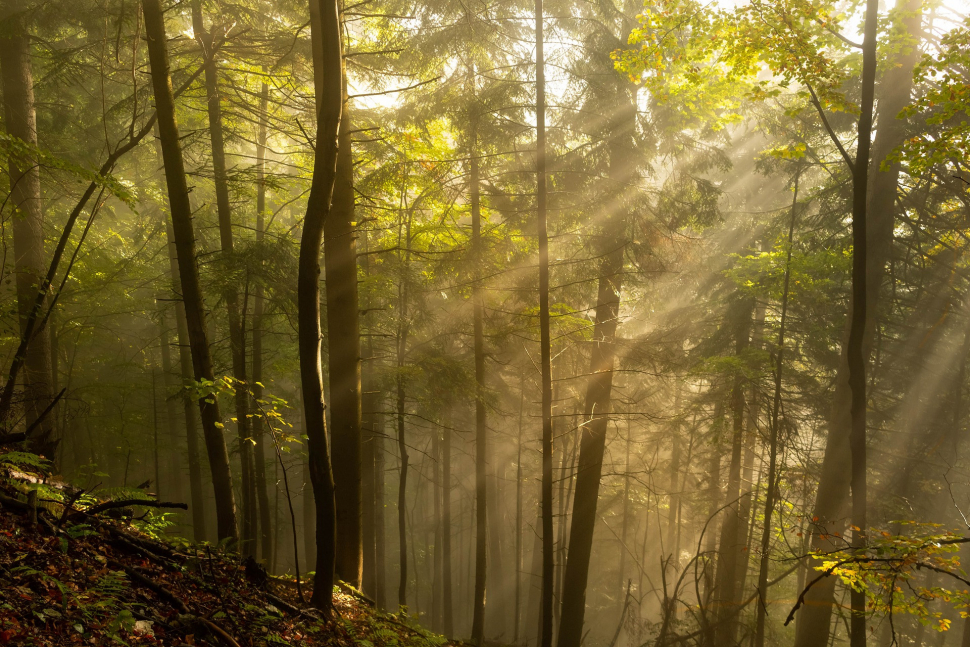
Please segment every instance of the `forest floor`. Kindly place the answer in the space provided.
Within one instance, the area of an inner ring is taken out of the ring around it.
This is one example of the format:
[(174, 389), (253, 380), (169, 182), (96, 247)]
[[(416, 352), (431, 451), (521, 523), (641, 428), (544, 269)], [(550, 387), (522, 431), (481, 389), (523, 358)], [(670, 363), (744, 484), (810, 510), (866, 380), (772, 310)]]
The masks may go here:
[[(336, 613), (328, 622), (298, 600), (295, 583), (269, 577), (255, 562), (216, 549), (162, 540), (138, 530), (130, 519), (109, 519), (109, 510), (93, 515), (81, 511), (81, 504), (54, 504), (72, 490), (45, 482), (41, 473), (21, 464), (14, 465), (2, 459), (24, 455), (0, 450), (0, 645), (152, 645), (232, 647), (258, 647), (276, 645), (392, 647), (439, 647), (458, 644), (423, 629), (405, 615), (381, 613), (367, 598), (351, 590), (334, 594)], [(35, 499), (26, 495), (31, 489), (38, 492)]]

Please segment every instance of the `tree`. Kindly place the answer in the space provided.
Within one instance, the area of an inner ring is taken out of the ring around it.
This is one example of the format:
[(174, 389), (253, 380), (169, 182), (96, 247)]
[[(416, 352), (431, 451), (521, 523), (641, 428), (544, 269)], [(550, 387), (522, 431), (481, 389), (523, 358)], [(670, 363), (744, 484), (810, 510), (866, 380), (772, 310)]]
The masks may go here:
[(340, 529), (337, 544), (337, 576), (358, 589), (361, 582), (363, 548), (361, 536), (361, 391), (360, 338), (355, 214), (354, 210), (353, 161), (351, 138), (352, 124), (348, 110), (345, 68), (342, 68), (343, 106), (339, 136), (336, 175), (332, 209), (324, 221), (324, 252), (326, 276), (327, 330), (331, 403), (332, 444), (337, 520)]
[(37, 427), (29, 439), (30, 448), (38, 454), (51, 455), (57, 445), (53, 435), (53, 416), (44, 414), (53, 397), (49, 328), (42, 325), (35, 327), (29, 324), (33, 304), (39, 292), (43, 293), (42, 308), (46, 307), (46, 287), (42, 287), (46, 269), (43, 232), (44, 220), (41, 204), (40, 168), (35, 151), (38, 142), (33, 80), (30, 52), (30, 38), (24, 13), (14, 11), (5, 16), (0, 27), (0, 71), (2, 78), (5, 126), (8, 134), (26, 145), (26, 149), (8, 154), (11, 205), (14, 213), (13, 229), (17, 303), (22, 338), (29, 344), (24, 354), (25, 374), (24, 402), (27, 428)]
[[(191, 210), (170, 77), (164, 18), (159, 0), (143, 0), (142, 6), (152, 74), (152, 82), (158, 118), (159, 138), (164, 164), (173, 232), (195, 380), (203, 387), (213, 384), (214, 377), (206, 330), (205, 313), (199, 278)], [(216, 499), (218, 539), (238, 539), (232, 478), (216, 393), (203, 392), (198, 399), (204, 435)]]
[(300, 369), (306, 435), (308, 439), (309, 467), (315, 504), (316, 548), (316, 569), (312, 603), (328, 617), (332, 611), (332, 590), (334, 582), (336, 553), (336, 519), (334, 481), (328, 444), (321, 361), (320, 260), (324, 224), (332, 209), (338, 151), (338, 133), (342, 109), (341, 78), (341, 46), (337, 2), (310, 0), (313, 45), (314, 77), (318, 87), (317, 120), (317, 135), (312, 179), (300, 247), (298, 286), (298, 309)]

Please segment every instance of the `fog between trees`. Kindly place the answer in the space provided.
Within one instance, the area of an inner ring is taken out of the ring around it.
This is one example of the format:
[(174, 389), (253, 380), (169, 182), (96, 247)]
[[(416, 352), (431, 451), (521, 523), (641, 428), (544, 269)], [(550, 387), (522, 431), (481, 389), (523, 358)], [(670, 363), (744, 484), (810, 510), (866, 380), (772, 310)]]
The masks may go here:
[(63, 479), (97, 496), (145, 495), (188, 504), (188, 512), (153, 512), (140, 522), (159, 534), (212, 545), (262, 562), (273, 575), (302, 580), (307, 602), (329, 615), (333, 585), (356, 587), (387, 611), (402, 609), (436, 632), (477, 644), (587, 646), (970, 646), (970, 579), (959, 562), (967, 550), (970, 297), (967, 254), (970, 217), (970, 22), (964, 5), (898, 0), (894, 6), (814, 0), (536, 2), (169, 0), (82, 2), (11, 0), (0, 4), (0, 64), (3, 106), (0, 441), (9, 449), (44, 455)]

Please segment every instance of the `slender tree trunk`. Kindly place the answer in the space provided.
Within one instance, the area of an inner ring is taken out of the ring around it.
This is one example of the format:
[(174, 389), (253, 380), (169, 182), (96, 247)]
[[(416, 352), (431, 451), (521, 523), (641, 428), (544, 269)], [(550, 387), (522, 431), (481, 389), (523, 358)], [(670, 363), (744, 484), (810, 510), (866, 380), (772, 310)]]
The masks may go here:
[(330, 214), (336, 174), (338, 133), (342, 108), (341, 85), (341, 44), (337, 2), (328, 0), (310, 0), (315, 84), (320, 98), (317, 104), (317, 136), (312, 180), (300, 248), (298, 280), (298, 309), (300, 368), (306, 430), (308, 441), (310, 475), (314, 490), (316, 537), (316, 565), (312, 602), (327, 618), (331, 614), (336, 552), (336, 520), (334, 487), (327, 433), (321, 359), (320, 260), (324, 223)]
[(362, 379), (361, 410), (361, 502), (362, 506), (361, 525), (362, 551), (362, 591), (376, 599), (377, 578), (376, 541), (375, 531), (377, 510), (376, 469), (377, 419), (380, 404), (376, 381), (372, 378), (374, 357), (373, 343), (368, 335), (366, 355), (361, 367)]
[(432, 588), (432, 630), (441, 631), (443, 618), (442, 589), (443, 580), (442, 575), (442, 549), (443, 531), (441, 507), (442, 496), (441, 477), (441, 453), (440, 430), (435, 428), (432, 440), (432, 448), (433, 464), (432, 468), (433, 490), (433, 565)]
[[(853, 181), (852, 233), (853, 247), (851, 320), (846, 355), (851, 401), (851, 431), (850, 435), (852, 512), (852, 547), (860, 551), (866, 547), (867, 518), (866, 385), (866, 366), (868, 358), (864, 345), (867, 314), (867, 210), (870, 152), (873, 120), (874, 92), (877, 62), (877, 44), (878, 0), (867, 0), (864, 31), (861, 101), (861, 112), (858, 126), (857, 153), (852, 173)], [(852, 588), (851, 594), (851, 647), (865, 647), (867, 642), (866, 621), (866, 592)]]
[[(227, 307), (233, 374), (237, 381), (235, 388), (235, 406), (238, 446), (241, 468), (242, 519), (241, 536), (243, 553), (247, 555), (256, 554), (256, 492), (253, 471), (253, 454), (250, 440), (249, 398), (245, 354), (245, 334), (240, 315), (238, 292), (235, 281), (229, 280), (223, 294)], [(234, 267), (233, 248), (232, 215), (230, 202), (218, 75), (214, 54), (214, 38), (204, 27), (200, 0), (194, 0), (192, 6), (193, 30), (203, 54), (209, 130), (221, 248), (226, 271)]]
[[(400, 214), (406, 223), (404, 229), (404, 257), (401, 269), (402, 273), (399, 288), (399, 314), (397, 344), (397, 373), (396, 377), (397, 397), (397, 436), (400, 465), (398, 496), (399, 571), (398, 602), (401, 607), (407, 606), (407, 589), (408, 575), (406, 498), (409, 461), (405, 435), (405, 409), (406, 401), (404, 369), (405, 365), (409, 330), (408, 311), (409, 275), (411, 232), (411, 212), (409, 208), (406, 214)], [(402, 187), (402, 201), (406, 198)], [(399, 236), (399, 248), (402, 241)]]
[[(18, 313), (22, 336), (29, 336), (24, 362), (23, 391), (27, 426), (32, 425), (43, 413), (53, 398), (50, 331), (46, 326), (28, 327), (28, 320), (47, 271), (45, 258), (39, 161), (29, 151), (22, 154), (11, 154), (7, 160), (10, 183), (9, 201), (14, 214), (12, 218), (14, 263)], [(23, 14), (15, 14), (0, 24), (0, 72), (2, 80), (5, 126), (8, 134), (33, 147), (37, 147), (37, 124), (34, 100), (32, 67), (30, 57), (30, 38)], [(30, 451), (53, 458), (57, 442), (54, 438), (53, 415), (48, 415), (41, 421), (28, 440)]]
[(192, 518), (194, 540), (199, 544), (207, 539), (207, 527), (204, 504), (203, 479), (195, 411), (198, 405), (192, 400), (190, 388), (194, 381), (191, 352), (184, 303), (181, 298), (181, 282), (172, 226), (167, 221), (166, 230), (168, 252), (172, 285), (172, 297), (175, 302), (176, 325), (182, 388), (181, 395), (186, 433), (187, 460), (189, 469), (190, 510)]
[[(191, 211), (171, 84), (163, 13), (159, 0), (142, 0), (160, 138), (170, 205), (172, 225), (195, 382), (214, 379), (207, 338), (204, 305), (200, 286)], [(218, 536), (220, 540), (238, 538), (232, 477), (217, 399), (204, 395), (198, 401), (215, 494)]]
[[(386, 459), (384, 418), (382, 413), (378, 413), (375, 422), (374, 448), (375, 460), (374, 472), (375, 476), (375, 499), (374, 503), (375, 511), (375, 522), (374, 526), (375, 540), (375, 579), (376, 595), (375, 600), (380, 608), (386, 608), (386, 575), (387, 571), (386, 562), (386, 533), (385, 500), (385, 463)], [(378, 398), (378, 408), (383, 406), (383, 398)]]
[[(266, 453), (263, 420), (259, 415), (252, 419), (252, 434), (254, 441), (254, 465), (255, 483), (259, 513), (259, 522), (261, 557), (266, 565), (273, 562), (273, 524), (271, 523), (266, 472)], [(267, 135), (268, 86), (265, 82), (261, 84), (259, 125), (257, 135), (256, 158), (257, 183), (256, 226), (256, 241), (258, 246), (263, 243), (265, 224), (264, 220), (266, 192), (265, 171), (265, 156)], [(264, 291), (262, 280), (257, 280), (254, 292), (254, 306), (252, 324), (252, 395), (257, 404), (254, 408), (258, 410), (258, 402), (263, 396), (262, 376), (263, 362), (262, 341), (264, 301)]]
[[(480, 182), (477, 143), (477, 106), (472, 107), (470, 138), (470, 194), (472, 225), (471, 244), (475, 281), (472, 286), (474, 353), (476, 391), (475, 406), (476, 438), (475, 443), (476, 525), (475, 578), (472, 633), (470, 638), (474, 644), (481, 647), (484, 641), (488, 554), (487, 549), (488, 522), (487, 507), (487, 422), (485, 398), (485, 357), (483, 323), (484, 305), (480, 283), (481, 265), (484, 260), (481, 232)], [(473, 96), (475, 91), (474, 71), (469, 70)]]
[(351, 131), (352, 126), (347, 109), (346, 70), (342, 65), (342, 94), (344, 107), (340, 124), (336, 172), (332, 210), (324, 222), (324, 253), (326, 273), (327, 335), (329, 353), (330, 407), (336, 506), (338, 528), (336, 573), (339, 578), (355, 587), (361, 586), (363, 550), (361, 534), (361, 375), (355, 209)]
[(606, 433), (610, 418), (615, 350), (614, 344), (619, 312), (625, 241), (625, 193), (632, 184), (630, 175), (633, 171), (631, 146), (635, 128), (636, 111), (628, 92), (619, 88), (616, 93), (617, 107), (615, 127), (608, 145), (610, 160), (610, 184), (615, 187), (614, 199), (605, 204), (604, 228), (600, 243), (601, 262), (590, 365), (583, 419), (585, 423), (581, 437), (574, 503), (569, 539), (558, 641), (559, 647), (579, 647), (583, 633), (586, 592), (598, 497), (605, 447)]
[(178, 390), (178, 385), (173, 372), (168, 324), (164, 304), (159, 306), (159, 321), (161, 354), (164, 390), (164, 395), (167, 441), (167, 477), (171, 479), (172, 486), (171, 493), (172, 500), (180, 501), (184, 498), (180, 465), (180, 456), (182, 449), (182, 444), (179, 435), (175, 396)]
[[(375, 351), (372, 333), (367, 338), (367, 363), (362, 364), (362, 376), (366, 384), (361, 399), (363, 436), (361, 476), (362, 480), (361, 494), (363, 513), (361, 530), (363, 545), (363, 585), (368, 593), (373, 596), (379, 608), (385, 608), (385, 599), (384, 502), (384, 462), (383, 399), (377, 374)], [(368, 237), (365, 231), (363, 239), (365, 248), (362, 262), (364, 274), (370, 275), (368, 247)], [(368, 312), (374, 304), (366, 303), (365, 307)]]
[(488, 529), (488, 549), (489, 579), (491, 583), (492, 601), (489, 610), (490, 635), (497, 639), (506, 635), (509, 616), (506, 601), (510, 591), (506, 580), (502, 557), (503, 521), (503, 507), (500, 487), (504, 480), (504, 465), (499, 461), (493, 459), (488, 479), (491, 483), (487, 497)]
[(525, 372), (520, 373), (520, 403), (518, 423), (516, 454), (516, 501), (515, 526), (514, 593), (513, 644), (517, 644), (519, 640), (519, 634), (521, 614), (521, 601), (522, 539), (522, 442), (524, 403)]
[[(669, 504), (666, 546), (670, 556), (669, 565), (673, 567), (675, 573), (679, 571), (679, 554), (675, 547), (675, 536), (679, 525), (677, 514), (680, 499), (679, 486), (679, 478), (682, 449), (680, 437), (680, 420), (683, 384), (678, 380), (674, 398), (674, 414), (677, 418), (673, 430), (671, 450), (671, 458), (668, 482), (668, 506)], [(622, 577), (619, 585), (622, 586)]]
[[(726, 498), (726, 508), (722, 514), (723, 518), (717, 560), (714, 600), (717, 610), (717, 626), (715, 630), (715, 643), (721, 647), (730, 647), (734, 644), (737, 627), (737, 584), (739, 577), (738, 568), (744, 548), (746, 529), (742, 527), (741, 512), (742, 494), (742, 456), (744, 439), (745, 400), (744, 393), (746, 385), (742, 376), (738, 374), (734, 380), (731, 396), (733, 427), (731, 451)], [(746, 300), (736, 305), (731, 324), (734, 328), (735, 356), (739, 359), (748, 348), (751, 323), (751, 303)]]
[(539, 265), (539, 308), (542, 436), (541, 441), (541, 490), (540, 494), (541, 546), (541, 574), (539, 614), (539, 642), (542, 647), (551, 647), (553, 634), (553, 579), (554, 575), (553, 516), (553, 448), (551, 347), (549, 294), (549, 249), (547, 225), (547, 149), (545, 119), (546, 115), (544, 60), (544, 21), (543, 0), (535, 0), (536, 80), (536, 132), (537, 218)]
[[(631, 426), (627, 419), (627, 436), (625, 444), (625, 470), (623, 478), (622, 514), (619, 552), (618, 579), (618, 590), (623, 590), (623, 582), (626, 569), (627, 543), (630, 511), (630, 485), (632, 442)], [(626, 600), (622, 598), (621, 607), (625, 606)]]
[[(913, 69), (919, 57), (918, 40), (921, 36), (922, 0), (897, 0), (897, 7), (902, 9), (904, 32), (916, 41), (901, 47), (893, 65), (889, 65), (880, 86), (881, 92), (879, 107), (880, 125), (873, 149), (871, 189), (867, 191), (870, 205), (866, 210), (865, 194), (859, 195), (853, 177), (853, 214), (859, 208), (868, 220), (864, 255), (853, 260), (854, 281), (857, 260), (865, 260), (863, 293), (855, 293), (855, 282), (849, 309), (855, 317), (857, 300), (865, 314), (865, 326), (853, 341), (861, 353), (863, 367), (871, 354), (879, 304), (879, 294), (892, 246), (900, 162), (886, 159), (906, 136), (905, 123), (895, 118), (908, 103), (912, 90)], [(852, 388), (849, 383), (849, 343), (852, 321), (850, 316), (843, 334), (842, 355), (835, 381), (828, 435), (812, 517), (818, 520), (812, 525), (811, 550), (823, 553), (838, 549), (839, 540), (834, 534), (844, 531), (845, 505), (850, 489), (851, 473)], [(826, 647), (829, 642), (836, 578), (830, 577), (822, 580), (808, 591), (797, 621), (795, 647)], [(865, 43), (871, 51), (876, 46), (874, 37)], [(870, 160), (867, 149), (858, 159)], [(809, 567), (819, 565), (821, 561), (811, 561)], [(864, 163), (861, 167), (868, 170), (870, 164)], [(860, 360), (856, 356), (853, 361), (858, 366)]]
[(775, 353), (774, 388), (771, 416), (769, 421), (768, 468), (763, 530), (760, 545), (760, 560), (758, 582), (758, 600), (754, 642), (753, 647), (764, 647), (765, 637), (765, 625), (767, 614), (767, 583), (768, 579), (770, 542), (773, 528), (772, 521), (776, 496), (777, 481), (778, 425), (781, 400), (781, 390), (790, 279), (790, 269), (794, 230), (797, 214), (799, 170), (795, 176), (790, 225), (788, 234), (781, 310), (777, 346)]
[(449, 419), (443, 428), (442, 447), (442, 478), (443, 482), (442, 509), (442, 585), (443, 605), (442, 614), (444, 635), (451, 638), (454, 634), (452, 575), (452, 549), (451, 545), (452, 529), (451, 500), (451, 454), (452, 432)]

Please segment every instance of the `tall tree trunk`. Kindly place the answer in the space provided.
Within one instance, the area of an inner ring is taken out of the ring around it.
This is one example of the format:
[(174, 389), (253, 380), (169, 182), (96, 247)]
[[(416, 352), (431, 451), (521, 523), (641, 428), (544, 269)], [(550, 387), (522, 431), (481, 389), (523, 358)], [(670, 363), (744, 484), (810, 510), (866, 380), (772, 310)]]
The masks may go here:
[[(372, 334), (367, 335), (367, 363), (362, 365), (362, 374), (365, 384), (362, 400), (362, 425), (364, 432), (362, 451), (362, 466), (361, 470), (362, 486), (361, 496), (363, 509), (362, 533), (363, 549), (363, 585), (368, 593), (373, 596), (379, 608), (385, 608), (386, 585), (385, 581), (384, 518), (384, 458), (383, 399), (377, 374), (375, 351)], [(364, 241), (363, 270), (366, 276), (370, 274), (368, 247), (368, 237), (365, 232)], [(373, 304), (367, 303), (364, 308), (369, 312)]]
[(433, 533), (433, 558), (431, 626), (434, 631), (441, 631), (443, 615), (442, 594), (442, 549), (443, 531), (441, 509), (442, 494), (441, 479), (441, 452), (440, 433), (439, 429), (434, 429), (432, 440), (433, 521), (432, 525)]
[(758, 582), (758, 600), (754, 642), (752, 647), (764, 647), (765, 637), (765, 625), (767, 614), (767, 588), (770, 542), (773, 528), (772, 521), (776, 496), (777, 480), (778, 427), (781, 399), (781, 391), (787, 317), (793, 237), (797, 213), (799, 169), (795, 177), (787, 245), (780, 319), (777, 346), (775, 352), (774, 388), (771, 415), (769, 421), (768, 468), (763, 530), (760, 545), (760, 558)]
[(451, 545), (452, 529), (451, 500), (451, 454), (452, 432), (450, 421), (443, 427), (442, 449), (442, 478), (443, 484), (442, 517), (443, 534), (442, 539), (442, 584), (443, 606), (442, 614), (444, 635), (451, 638), (454, 634), (452, 575), (452, 549)]
[[(487, 525), (487, 423), (485, 399), (485, 358), (483, 322), (484, 316), (484, 303), (480, 283), (481, 265), (484, 260), (481, 236), (481, 217), (479, 163), (477, 145), (477, 105), (474, 105), (470, 117), (470, 194), (472, 227), (471, 242), (472, 260), (475, 278), (472, 289), (473, 315), (473, 339), (476, 389), (475, 406), (475, 427), (476, 539), (475, 562), (475, 581), (471, 640), (474, 644), (481, 647), (484, 641), (487, 576)], [(474, 71), (470, 70), (472, 93), (476, 93)]]
[[(678, 379), (674, 399), (674, 416), (676, 416), (671, 443), (671, 458), (668, 482), (668, 506), (669, 504), (666, 544), (666, 549), (670, 554), (669, 564), (675, 572), (679, 572), (679, 554), (675, 547), (675, 536), (679, 527), (678, 512), (680, 497), (679, 477), (682, 449), (680, 437), (680, 427), (681, 405), (683, 385)], [(620, 585), (622, 588), (622, 573), (621, 575)]]
[(327, 617), (331, 615), (336, 553), (336, 518), (334, 484), (328, 443), (321, 359), (320, 257), (324, 224), (330, 214), (336, 174), (338, 134), (342, 108), (341, 83), (341, 42), (337, 2), (329, 0), (310, 0), (311, 28), (315, 86), (318, 92), (317, 115), (317, 135), (312, 179), (300, 247), (298, 278), (298, 312), (300, 369), (306, 431), (308, 439), (309, 469), (314, 492), (316, 537), (316, 565), (312, 603)]
[[(180, 373), (182, 386), (181, 397), (186, 433), (186, 443), (189, 472), (190, 506), (194, 540), (199, 544), (207, 539), (207, 527), (204, 504), (203, 479), (195, 411), (198, 405), (193, 402), (190, 388), (194, 381), (191, 352), (184, 302), (181, 298), (181, 281), (172, 225), (166, 221), (166, 234), (172, 286), (172, 297), (175, 302), (176, 326), (179, 355)], [(157, 155), (161, 158), (160, 149)]]
[(614, 198), (605, 205), (604, 224), (599, 247), (601, 262), (589, 373), (583, 419), (585, 423), (581, 437), (575, 495), (563, 589), (562, 608), (558, 638), (558, 647), (579, 647), (581, 642), (589, 567), (606, 436), (610, 416), (615, 350), (614, 343), (618, 319), (625, 243), (626, 193), (633, 183), (632, 142), (635, 130), (636, 111), (628, 91), (620, 87), (615, 94), (617, 110), (613, 118), (613, 130), (607, 145), (609, 153), (609, 183), (614, 189)]
[(525, 370), (520, 375), (520, 404), (518, 422), (516, 453), (516, 501), (515, 524), (514, 595), (513, 644), (517, 644), (519, 640), (522, 595), (521, 597), (522, 543), (522, 440), (524, 405)]
[[(399, 288), (399, 313), (397, 343), (396, 406), (397, 420), (397, 437), (400, 466), (398, 496), (399, 579), (398, 594), (398, 604), (403, 607), (407, 605), (407, 591), (408, 573), (406, 499), (409, 459), (405, 435), (405, 415), (406, 397), (404, 369), (405, 365), (409, 330), (408, 309), (409, 275), (411, 232), (411, 210), (407, 208), (407, 213), (401, 213), (401, 218), (405, 221), (403, 242), (399, 234), (399, 248), (404, 245), (404, 251)], [(402, 205), (407, 196), (402, 186)]]
[[(29, 338), (24, 361), (23, 394), (27, 427), (34, 425), (53, 398), (50, 332), (46, 326), (28, 328), (28, 319), (47, 271), (45, 258), (39, 161), (29, 152), (11, 154), (7, 159), (10, 183), (10, 201), (13, 212), (12, 222), (17, 302), (21, 335)], [(0, 38), (0, 72), (2, 80), (5, 126), (8, 134), (33, 147), (37, 147), (37, 126), (30, 55), (30, 38), (23, 13), (16, 13), (4, 21)], [(56, 447), (53, 424), (54, 415), (47, 415), (37, 426), (28, 440), (29, 450), (52, 458)], [(0, 420), (4, 425), (10, 421)]]
[[(547, 218), (547, 149), (545, 119), (546, 115), (544, 60), (544, 21), (543, 0), (535, 0), (536, 80), (536, 136), (537, 216), (539, 267), (539, 307), (542, 434), (541, 439), (541, 481), (540, 504), (541, 576), (539, 614), (539, 642), (542, 647), (551, 647), (553, 634), (553, 579), (554, 575), (553, 516), (553, 448), (551, 346), (549, 292), (549, 258)], [(536, 552), (534, 546), (533, 561)]]
[[(266, 471), (266, 442), (262, 417), (258, 415), (252, 418), (252, 434), (254, 441), (254, 465), (255, 483), (259, 513), (259, 528), (261, 555), (263, 562), (268, 565), (273, 562), (273, 526), (271, 522)], [(264, 239), (266, 199), (265, 161), (267, 134), (268, 86), (265, 82), (261, 84), (259, 124), (257, 135), (256, 158), (257, 183), (256, 224), (256, 241), (258, 246), (262, 244)], [(262, 280), (257, 280), (254, 292), (254, 304), (252, 324), (252, 384), (251, 391), (257, 410), (263, 394), (262, 376), (263, 368), (262, 336), (263, 332), (264, 290)]]
[[(226, 283), (224, 294), (227, 310), (233, 372), (235, 379), (235, 406), (238, 447), (241, 467), (242, 523), (241, 531), (242, 551), (245, 555), (254, 555), (256, 548), (256, 491), (253, 470), (253, 455), (250, 434), (249, 403), (250, 397), (247, 384), (245, 333), (240, 315), (238, 291), (234, 279)], [(214, 38), (204, 27), (200, 0), (194, 0), (192, 7), (193, 31), (203, 53), (209, 131), (221, 248), (225, 269), (230, 272), (234, 265), (233, 250), (232, 214), (230, 202), (219, 85), (214, 52)]]
[[(900, 164), (899, 160), (887, 160), (888, 156), (905, 138), (905, 123), (895, 118), (909, 101), (912, 90), (913, 69), (919, 57), (918, 40), (921, 36), (922, 0), (897, 0), (897, 8), (902, 10), (904, 30), (908, 37), (917, 40), (899, 48), (894, 65), (889, 65), (880, 85), (879, 127), (872, 154), (872, 183), (868, 191), (869, 209), (865, 209), (864, 195), (856, 195), (854, 185), (853, 211), (861, 207), (867, 220), (864, 261), (864, 299), (851, 297), (850, 311), (855, 313), (855, 301), (864, 301), (865, 326), (856, 342), (864, 365), (871, 353), (879, 305), (879, 295), (892, 245)], [(818, 520), (814, 525), (810, 549), (824, 554), (838, 548), (835, 533), (844, 531), (845, 505), (850, 488), (851, 465), (852, 391), (849, 385), (848, 339), (852, 320), (850, 316), (843, 334), (843, 350), (835, 381), (828, 435), (812, 517)], [(795, 647), (825, 647), (829, 642), (836, 578), (830, 577), (822, 580), (808, 591), (797, 621)], [(874, 38), (866, 43), (871, 50), (875, 45)], [(865, 156), (856, 155), (858, 159), (869, 159), (868, 151)], [(811, 566), (820, 565), (820, 561), (812, 560)]]
[[(867, 210), (870, 152), (873, 120), (874, 92), (877, 63), (878, 0), (867, 0), (862, 51), (863, 58), (860, 115), (858, 126), (857, 153), (852, 172), (853, 197), (852, 216), (853, 261), (852, 270), (852, 302), (850, 326), (846, 354), (851, 401), (850, 411), (851, 415), (850, 447), (851, 451), (852, 547), (860, 551), (866, 547), (867, 520), (866, 381), (866, 366), (868, 359), (864, 346), (867, 312)], [(851, 647), (865, 647), (867, 642), (866, 621), (866, 591), (853, 588), (851, 592)]]
[(159, 306), (159, 320), (161, 355), (163, 376), (165, 413), (167, 438), (166, 448), (167, 478), (171, 479), (171, 498), (175, 501), (182, 501), (184, 497), (180, 465), (180, 457), (182, 446), (179, 436), (175, 397), (178, 390), (178, 385), (173, 371), (169, 333), (164, 303)]
[[(732, 439), (726, 498), (726, 507), (724, 511), (718, 550), (714, 598), (717, 621), (715, 632), (715, 643), (720, 647), (730, 647), (734, 644), (737, 627), (737, 597), (738, 567), (741, 559), (746, 537), (746, 528), (742, 528), (741, 507), (743, 496), (741, 484), (742, 458), (744, 438), (745, 400), (744, 394), (746, 386), (743, 376), (738, 374), (734, 379), (731, 395), (732, 427)], [(752, 306), (749, 300), (745, 299), (733, 305), (735, 312), (729, 315), (733, 321), (728, 324), (734, 328), (735, 356), (739, 360), (749, 346)]]
[(362, 383), (361, 406), (361, 494), (362, 590), (376, 600), (377, 579), (376, 540), (375, 530), (377, 510), (376, 467), (377, 419), (380, 404), (376, 381), (372, 378), (374, 357), (373, 343), (368, 335), (366, 354), (361, 365)]
[[(214, 379), (206, 331), (205, 313), (199, 278), (191, 210), (170, 78), (164, 21), (160, 0), (142, 0), (160, 139), (170, 205), (173, 234), (178, 264), (194, 377), (196, 382)], [(214, 489), (217, 517), (217, 533), (220, 540), (238, 538), (235, 505), (229, 459), (224, 437), (218, 401), (204, 394), (198, 401)]]
[(346, 72), (342, 66), (342, 95), (344, 106), (339, 133), (336, 178), (333, 196), (333, 208), (324, 223), (324, 255), (326, 272), (327, 332), (329, 354), (330, 406), (334, 479), (338, 528), (336, 573), (339, 578), (355, 587), (360, 587), (362, 566), (361, 511), (361, 377), (355, 209), (355, 198), (353, 182), (353, 158), (351, 146), (351, 123), (347, 110)]

